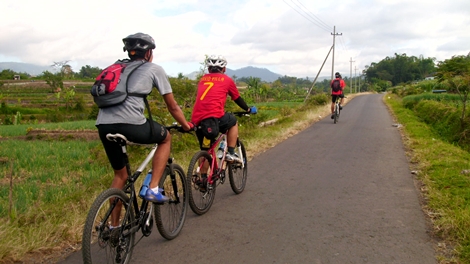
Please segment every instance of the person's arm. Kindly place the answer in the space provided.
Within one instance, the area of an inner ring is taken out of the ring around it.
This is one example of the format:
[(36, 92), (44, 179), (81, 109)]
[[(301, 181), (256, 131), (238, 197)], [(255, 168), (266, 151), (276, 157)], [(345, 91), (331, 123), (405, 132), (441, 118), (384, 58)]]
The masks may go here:
[(248, 112), (250, 109), (246, 103), (240, 95), (238, 98), (233, 101), (239, 106), (239, 107)]
[(168, 93), (168, 94), (163, 95), (164, 100), (170, 113), (177, 122), (182, 126), (185, 131), (189, 131), (192, 127), (191, 126), (187, 121), (181, 109), (175, 100), (173, 95), (172, 93)]

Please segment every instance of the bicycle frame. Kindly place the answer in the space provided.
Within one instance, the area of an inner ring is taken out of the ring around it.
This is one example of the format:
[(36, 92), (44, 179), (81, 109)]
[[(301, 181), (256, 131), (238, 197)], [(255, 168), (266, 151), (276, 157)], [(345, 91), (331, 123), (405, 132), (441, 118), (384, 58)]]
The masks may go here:
[[(124, 156), (124, 159), (126, 163), (126, 169), (129, 176), (126, 184), (123, 189), (125, 193), (129, 193), (129, 201), (131, 202), (134, 209), (135, 221), (131, 223), (127, 223), (126, 228), (123, 228), (121, 232), (125, 236), (138, 231), (142, 227), (143, 220), (148, 224), (152, 216), (150, 212), (145, 218), (145, 215), (148, 211), (152, 212), (154, 204), (147, 201), (148, 200), (143, 199), (139, 207), (136, 190), (135, 183), (152, 159), (158, 147), (158, 144), (154, 144), (151, 150), (144, 160), (132, 175), (128, 156), (127, 151), (127, 142), (120, 142)], [(172, 164), (174, 158), (170, 157), (167, 162), (166, 166), (170, 169), (170, 174), (174, 175), (173, 167)], [(131, 210), (125, 212), (124, 219), (128, 219)], [(180, 198), (178, 195), (173, 203), (180, 203)], [(147, 236), (151, 233), (142, 231), (143, 234)], [(127, 228), (130, 225), (134, 227), (131, 229), (127, 229)], [(147, 210), (149, 203), (150, 205), (150, 210)], [(127, 230), (126, 234), (122, 231)], [(113, 204), (113, 208), (117, 205)], [(173, 183), (174, 186), (177, 183)]]
[[(129, 193), (129, 201), (131, 202), (134, 209), (135, 220), (131, 223), (126, 223), (126, 227), (121, 229), (122, 235), (125, 237), (132, 233), (136, 233), (142, 226), (142, 221), (149, 222), (152, 215), (149, 213), (147, 217), (144, 217), (147, 211), (148, 206), (149, 202), (143, 199), (140, 206), (139, 206), (137, 197), (136, 199), (135, 183), (146, 167), (152, 159), (158, 147), (158, 144), (153, 145), (151, 150), (145, 159), (140, 165), (135, 172), (131, 176), (131, 170), (128, 156), (127, 151), (127, 142), (120, 142), (126, 165), (127, 174), (129, 175), (127, 182), (123, 189), (125, 193)], [(124, 219), (128, 219), (131, 210), (125, 212)], [(153, 203), (150, 203), (150, 213), (153, 209)], [(144, 235), (148, 236), (151, 233), (143, 232)], [(128, 229), (129, 225), (134, 227), (132, 229)], [(116, 206), (114, 203), (112, 209)]]
[[(216, 177), (221, 175), (225, 171), (226, 167), (224, 163), (225, 163), (225, 159), (227, 151), (227, 144), (225, 144), (223, 152), (223, 155), (221, 159), (217, 158), (216, 154), (221, 141), (224, 140), (227, 142), (227, 134), (225, 133), (221, 133), (207, 151), (211, 157), (212, 158), (211, 162), (211, 166), (212, 170), (211, 170), (210, 174), (207, 175), (208, 182), (209, 184), (213, 184), (216, 179)], [(240, 155), (239, 159), (243, 160), (244, 159), (243, 155), (241, 151), (239, 151)], [(203, 162), (199, 165), (199, 169), (201, 169), (203, 165), (202, 166)], [(244, 167), (244, 165), (242, 162), (241, 166)], [(236, 147), (240, 148), (240, 146)]]

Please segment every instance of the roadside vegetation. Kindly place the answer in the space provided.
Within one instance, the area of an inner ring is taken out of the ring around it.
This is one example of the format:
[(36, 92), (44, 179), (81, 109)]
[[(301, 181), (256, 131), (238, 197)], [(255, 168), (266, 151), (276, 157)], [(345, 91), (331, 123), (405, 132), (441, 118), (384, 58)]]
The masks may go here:
[(424, 200), (424, 211), (432, 222), (433, 235), (439, 240), (437, 244), (438, 260), (442, 263), (470, 263), (470, 143), (469, 139), (470, 127), (469, 111), (467, 107), (467, 95), (470, 90), (470, 56), (457, 56), (442, 62), (438, 66), (437, 80), (420, 83), (393, 87), (385, 97), (385, 101), (394, 114), (398, 123), (402, 125), (403, 141), (409, 152), (409, 157), (413, 168), (416, 172)]
[[(0, 201), (0, 263), (52, 257), (65, 249), (72, 251), (79, 248), (84, 220), (90, 205), (99, 192), (107, 188), (113, 176), (100, 142), (96, 137), (94, 122), (98, 111), (88, 92), (94, 77), (101, 70), (89, 66), (83, 67), (77, 76), (66, 63), (57, 63), (58, 73), (46, 73), (28, 82), (18, 83), (2, 80), (2, 76), (12, 74), (4, 71), (0, 73), (0, 195), (5, 198)], [(388, 58), (372, 65), (364, 72), (367, 77), (351, 91), (389, 92), (384, 98), (402, 128), (405, 144), (409, 150), (410, 159), (421, 185), (424, 201), (424, 210), (432, 222), (434, 234), (438, 240), (438, 257), (441, 263), (470, 263), (470, 209), (469, 118), (467, 98), (469, 90), (469, 56), (457, 56), (440, 63), (432, 69), (428, 59), (396, 54), (396, 58)], [(242, 88), (241, 93), (248, 103), (258, 107), (260, 114), (240, 119), (240, 136), (246, 143), (249, 159), (302, 130), (329, 113), (328, 82), (315, 84), (308, 80), (285, 76), (272, 83), (265, 83), (256, 78), (235, 78)], [(170, 79), (176, 98), (188, 119), (194, 100), (196, 82), (180, 75)], [(172, 153), (178, 163), (186, 168), (190, 158), (198, 149), (194, 135), (176, 133), (173, 138)], [(153, 118), (168, 126), (173, 122), (159, 95), (155, 92), (148, 96)], [(147, 150), (141, 146), (130, 146), (131, 165), (144, 156)], [(397, 65), (406, 65), (413, 75), (406, 75)], [(233, 102), (228, 102), (228, 111), (240, 111)], [(433, 70), (437, 78), (433, 80), (423, 80)], [(349, 101), (356, 94), (347, 94)], [(402, 79), (394, 78), (402, 73)], [(273, 119), (277, 122), (265, 125)]]

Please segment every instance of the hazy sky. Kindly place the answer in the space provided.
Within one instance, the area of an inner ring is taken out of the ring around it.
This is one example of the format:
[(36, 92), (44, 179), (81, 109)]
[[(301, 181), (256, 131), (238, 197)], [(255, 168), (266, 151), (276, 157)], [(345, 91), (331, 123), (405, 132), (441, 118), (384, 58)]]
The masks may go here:
[[(155, 40), (154, 62), (163, 66), (168, 75), (175, 76), (180, 73), (188, 74), (199, 69), (205, 55), (216, 54), (224, 55), (228, 61), (228, 69), (237, 69), (248, 66), (266, 68), (279, 74), (299, 77), (316, 76), (333, 43), (333, 26), (340, 35), (336, 36), (335, 69), (346, 76), (358, 74), (367, 65), (398, 53), (405, 53), (409, 56), (433, 57), (440, 61), (456, 55), (467, 55), (470, 51), (470, 0), (348, 0), (343, 1), (297, 0), (237, 0), (225, 1), (203, 0), (141, 0), (137, 1), (105, 0), (1, 0), (0, 5), (0, 62), (22, 62), (48, 66), (56, 62), (68, 61), (75, 72), (85, 65), (103, 68), (118, 59), (125, 58), (127, 54), (122, 51), (122, 38), (137, 32), (149, 33)], [(332, 55), (331, 53), (319, 76), (330, 76), (332, 68)]]

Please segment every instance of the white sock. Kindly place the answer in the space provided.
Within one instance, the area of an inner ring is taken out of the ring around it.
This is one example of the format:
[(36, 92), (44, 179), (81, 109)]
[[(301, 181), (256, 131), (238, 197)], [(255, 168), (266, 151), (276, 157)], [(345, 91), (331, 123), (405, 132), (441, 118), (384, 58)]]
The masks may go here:
[(154, 193), (158, 193), (159, 189), (157, 185), (154, 189), (153, 187), (152, 190)]

